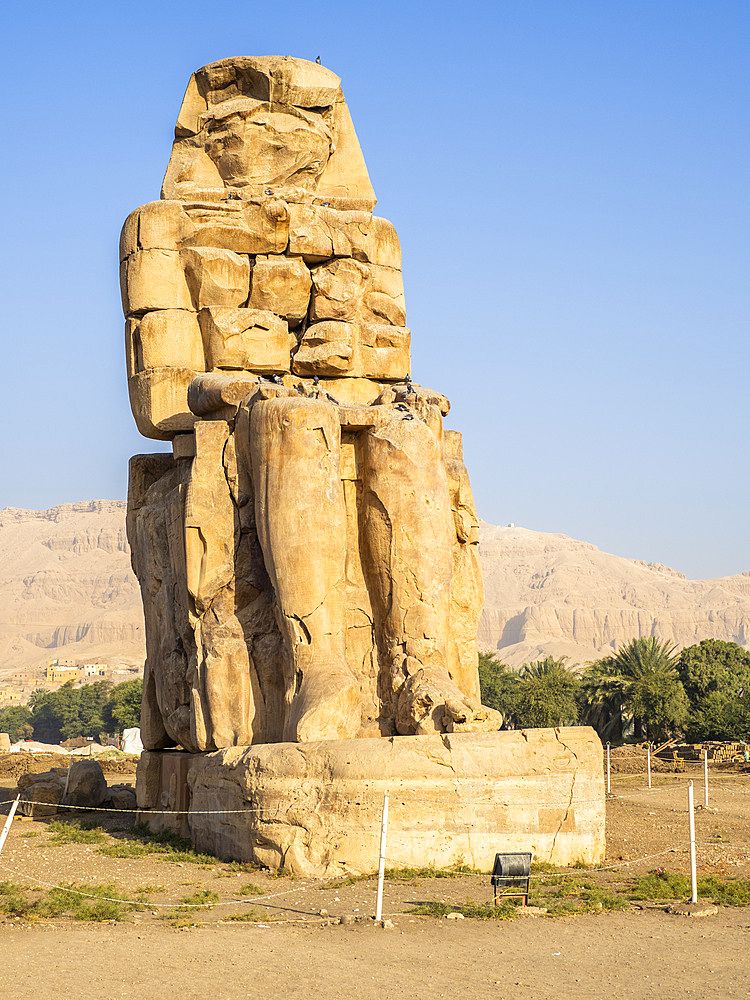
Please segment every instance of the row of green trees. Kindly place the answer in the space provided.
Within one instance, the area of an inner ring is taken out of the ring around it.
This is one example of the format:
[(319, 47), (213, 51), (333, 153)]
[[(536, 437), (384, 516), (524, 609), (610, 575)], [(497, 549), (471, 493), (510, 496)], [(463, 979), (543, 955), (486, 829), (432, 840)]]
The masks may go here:
[(483, 703), (504, 713), (507, 728), (516, 728), (584, 724), (593, 726), (604, 741), (619, 742), (632, 727), (634, 737), (660, 741), (679, 734), (690, 741), (735, 739), (750, 740), (750, 653), (735, 643), (707, 639), (678, 653), (669, 643), (651, 637), (632, 640), (612, 655), (588, 664), (581, 672), (576, 671), (563, 659), (548, 657), (513, 670), (502, 663), (494, 654), (480, 654), (480, 679)]
[[(512, 670), (492, 654), (480, 654), (479, 671), (483, 703), (504, 713), (507, 728), (542, 727), (582, 724), (592, 725), (604, 741), (619, 742), (632, 725), (634, 736), (658, 741), (673, 735), (684, 735), (689, 741), (737, 739), (750, 741), (750, 652), (734, 643), (708, 639), (677, 653), (669, 644), (652, 637), (630, 641), (613, 655), (588, 664), (582, 672), (575, 671), (564, 659), (546, 658)], [(28, 706), (13, 706), (0, 710), (0, 731), (9, 732), (12, 742), (25, 737), (52, 743), (79, 736), (98, 737), (101, 732), (117, 732), (139, 725), (142, 682), (135, 679), (115, 686), (103, 681), (74, 689), (72, 682), (52, 692), (39, 689), (32, 694)]]
[(139, 726), (142, 685), (141, 679), (137, 679), (114, 686), (105, 681), (97, 682), (75, 689), (71, 681), (55, 691), (40, 689), (33, 692), (27, 705), (11, 706), (0, 710), (0, 731), (9, 733), (12, 742), (26, 738), (48, 743), (58, 743), (64, 740), (81, 736), (99, 737), (100, 733), (118, 733), (125, 729)]

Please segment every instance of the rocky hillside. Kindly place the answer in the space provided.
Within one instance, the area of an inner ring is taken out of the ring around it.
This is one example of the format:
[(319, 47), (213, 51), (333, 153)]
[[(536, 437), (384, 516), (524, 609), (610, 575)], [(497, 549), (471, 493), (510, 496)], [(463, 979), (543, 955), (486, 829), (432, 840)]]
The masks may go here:
[(486, 596), (479, 634), (481, 649), (495, 650), (502, 660), (514, 666), (546, 655), (567, 656), (577, 664), (606, 655), (622, 643), (635, 637), (655, 635), (682, 647), (707, 638), (717, 638), (750, 647), (750, 572), (719, 579), (695, 581), (661, 564), (625, 559), (602, 552), (593, 545), (558, 534), (542, 533), (516, 527), (497, 527), (482, 523), (480, 537)]
[(143, 624), (139, 590), (131, 569), (125, 530), (125, 503), (108, 501), (88, 501), (37, 511), (4, 508), (0, 514), (0, 678), (22, 668), (44, 666), (51, 658), (106, 660), (113, 666), (143, 663), (144, 652)]
[[(514, 665), (549, 654), (565, 655), (578, 664), (605, 654), (632, 637), (654, 634), (683, 646), (711, 636), (750, 646), (750, 573), (710, 581), (691, 581), (668, 567), (619, 558), (566, 536), (482, 524), (480, 539), (487, 598), (480, 625), (480, 647), (496, 651), (504, 661)], [(6, 507), (0, 514), (0, 679), (19, 669), (44, 666), (51, 658), (105, 660), (113, 666), (142, 663), (144, 655), (143, 623), (138, 586), (131, 570), (125, 531), (125, 503), (92, 500), (34, 512)]]

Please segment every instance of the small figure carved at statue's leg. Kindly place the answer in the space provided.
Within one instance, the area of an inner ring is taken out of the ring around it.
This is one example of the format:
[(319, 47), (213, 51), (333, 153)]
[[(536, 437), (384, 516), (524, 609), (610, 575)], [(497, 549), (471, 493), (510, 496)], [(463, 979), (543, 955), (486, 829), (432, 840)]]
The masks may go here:
[(363, 499), (363, 529), (368, 576), (377, 617), (381, 658), (387, 661), (388, 678), (381, 678), (381, 697), (391, 703), (385, 708), (395, 716), (396, 731), (404, 735), (434, 732), (498, 730), (502, 724), (502, 716), (465, 695), (452, 680), (447, 667), (447, 638), (450, 621), (450, 600), (454, 530), (442, 443), (442, 427), (439, 410), (432, 406), (427, 421), (415, 416), (410, 412), (396, 411), (365, 436), (365, 479)]
[(275, 590), (277, 618), (288, 647), (290, 668), (286, 683), (285, 741), (354, 738), (360, 726), (361, 716), (359, 683), (346, 662), (344, 613), (346, 521), (340, 470), (340, 425), (335, 406), (324, 400), (289, 395), (256, 401), (249, 416), (257, 530), (267, 569)]

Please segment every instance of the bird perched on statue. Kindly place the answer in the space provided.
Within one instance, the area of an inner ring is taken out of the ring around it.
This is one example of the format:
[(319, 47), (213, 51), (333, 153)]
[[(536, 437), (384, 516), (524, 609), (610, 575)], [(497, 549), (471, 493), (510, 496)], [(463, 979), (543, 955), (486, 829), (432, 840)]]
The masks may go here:
[(316, 58), (316, 63), (320, 65), (321, 63), (321, 57), (318, 55)]

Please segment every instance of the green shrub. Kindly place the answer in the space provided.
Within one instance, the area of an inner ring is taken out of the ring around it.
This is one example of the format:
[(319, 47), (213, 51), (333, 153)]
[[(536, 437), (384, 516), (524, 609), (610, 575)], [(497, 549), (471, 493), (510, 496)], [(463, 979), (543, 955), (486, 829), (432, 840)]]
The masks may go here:
[(72, 843), (91, 844), (103, 843), (108, 837), (102, 827), (95, 822), (90, 821), (62, 820), (55, 820), (48, 824), (47, 831), (53, 834), (51, 842), (59, 846)]
[(741, 906), (750, 906), (750, 879), (732, 879), (724, 881), (714, 876), (699, 880), (697, 888), (699, 897), (710, 898), (716, 905)]
[(183, 903), (191, 906), (200, 907), (211, 906), (219, 901), (219, 897), (217, 893), (208, 889), (201, 889), (196, 891), (182, 900)]
[(253, 883), (246, 883), (238, 890), (240, 895), (255, 896), (263, 894), (265, 890)]
[(222, 919), (226, 921), (239, 922), (257, 922), (266, 918), (256, 910), (252, 908), (241, 913), (232, 914)]
[(629, 895), (632, 900), (669, 900), (680, 899), (690, 895), (691, 886), (689, 877), (681, 873), (666, 870), (662, 873), (651, 872), (637, 879), (633, 885)]
[(469, 898), (464, 904), (452, 904), (441, 901), (430, 901), (422, 903), (408, 910), (409, 913), (444, 918), (450, 913), (457, 912), (468, 918), (487, 920), (505, 920), (512, 919), (518, 915), (516, 906), (506, 901), (498, 905), (491, 903), (476, 903)]

